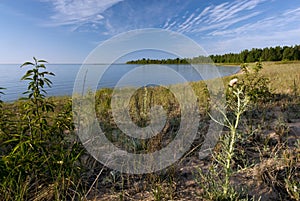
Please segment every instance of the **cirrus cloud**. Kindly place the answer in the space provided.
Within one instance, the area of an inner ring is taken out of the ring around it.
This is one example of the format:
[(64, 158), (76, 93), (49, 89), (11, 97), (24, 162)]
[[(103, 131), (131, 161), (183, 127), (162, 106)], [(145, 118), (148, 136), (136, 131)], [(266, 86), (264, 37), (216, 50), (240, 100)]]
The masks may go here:
[(51, 17), (54, 25), (72, 25), (79, 26), (86, 23), (96, 23), (104, 18), (102, 14), (103, 12), (123, 0), (100, 0), (102, 1), (96, 0), (41, 0), (44, 2), (50, 2), (53, 6), (54, 13)]

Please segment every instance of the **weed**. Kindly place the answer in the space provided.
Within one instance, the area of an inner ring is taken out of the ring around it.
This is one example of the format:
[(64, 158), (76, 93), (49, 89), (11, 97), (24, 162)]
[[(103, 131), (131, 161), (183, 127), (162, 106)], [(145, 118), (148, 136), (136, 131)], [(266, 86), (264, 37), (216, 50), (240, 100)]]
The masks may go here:
[(32, 66), (32, 69), (28, 70), (21, 80), (28, 80), (28, 90), (24, 93), (28, 96), (22, 99), (19, 118), (15, 127), (16, 128), (2, 144), (8, 147), (5, 155), (1, 155), (0, 162), (2, 167), (1, 174), (2, 182), (0, 188), (1, 199), (6, 200), (66, 200), (72, 198), (81, 196), (80, 189), (82, 185), (80, 181), (80, 173), (81, 169), (78, 163), (78, 160), (82, 152), (81, 146), (74, 140), (68, 139), (64, 136), (65, 130), (72, 130), (72, 126), (70, 114), (71, 107), (67, 104), (65, 108), (57, 116), (53, 115), (55, 105), (45, 98), (46, 91), (44, 88), (45, 84), (51, 87), (52, 82), (46, 77), (55, 75), (53, 73), (41, 70), (47, 67), (43, 64), (47, 61), (34, 59), (34, 63), (28, 62), (24, 63), (21, 67), (28, 66)]
[[(260, 102), (264, 102), (270, 99), (271, 97), (271, 93), (269, 87), (268, 88), (269, 83), (269, 79), (260, 73), (263, 68), (263, 66), (261, 62), (257, 62), (252, 68), (247, 64), (245, 64), (241, 65), (241, 69), (244, 73), (242, 79), (238, 79), (241, 81), (236, 83), (241, 89), (244, 95), (248, 96), (249, 97), (251, 102), (254, 103)], [(227, 97), (230, 97), (230, 93), (231, 92), (227, 93)]]
[(211, 116), (212, 119), (221, 125), (223, 125), (229, 129), (229, 132), (222, 136), (220, 142), (220, 151), (213, 154), (213, 158), (216, 162), (216, 165), (212, 165), (207, 174), (202, 171), (199, 171), (200, 179), (199, 184), (200, 182), (201, 187), (205, 187), (205, 197), (215, 200), (236, 200), (241, 195), (230, 185), (230, 178), (233, 173), (232, 166), (235, 148), (238, 138), (239, 133), (238, 128), (242, 114), (245, 112), (249, 99), (247, 96), (244, 96), (243, 91), (239, 88), (236, 85), (232, 84), (230, 90), (233, 94), (236, 99), (236, 103), (235, 106), (229, 105), (234, 112), (234, 119), (230, 120), (228, 116), (224, 112), (223, 115), (225, 124), (215, 119)]

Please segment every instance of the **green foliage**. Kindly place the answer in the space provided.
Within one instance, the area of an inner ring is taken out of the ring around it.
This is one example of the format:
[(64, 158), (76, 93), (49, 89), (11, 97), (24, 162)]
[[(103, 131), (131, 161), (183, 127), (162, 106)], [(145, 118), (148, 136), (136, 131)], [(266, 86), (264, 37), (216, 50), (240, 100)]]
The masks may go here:
[(230, 53), (222, 55), (212, 55), (210, 56), (214, 63), (234, 63), (257, 62), (261, 60), (264, 61), (273, 61), (290, 60), (288, 61), (295, 60), (300, 60), (300, 45), (296, 45), (290, 47), (286, 46), (282, 47), (279, 46), (273, 47), (268, 48), (268, 47), (262, 49), (258, 48), (253, 48), (250, 50), (244, 50), (239, 53)]
[[(1, 104), (3, 103), (1, 99), (0, 98), (0, 144), (2, 139), (2, 138), (1, 136), (4, 135), (3, 130), (3, 125), (5, 124), (4, 121), (4, 114), (2, 108), (3, 105)], [(3, 163), (2, 165), (1, 163), (1, 159), (0, 162), (0, 171), (2, 168)], [(0, 86), (0, 90), (6, 89), (1, 87)], [(4, 94), (1, 90), (0, 93), (0, 94)], [(1, 179), (1, 174), (0, 176), (0, 181)], [(1, 152), (1, 148), (0, 150)], [(1, 95), (0, 97), (1, 98)]]
[(284, 180), (284, 187), (289, 197), (289, 199), (294, 200), (300, 200), (300, 174), (299, 175), (300, 169), (299, 165), (300, 163), (299, 159), (300, 153), (300, 140), (299, 138), (295, 146), (297, 146), (293, 154), (292, 150), (291, 152), (290, 150), (286, 151), (289, 154), (284, 154), (284, 157), (283, 157), (285, 161), (287, 169)]
[(200, 186), (203, 190), (204, 193), (200, 196), (201, 199), (206, 198), (204, 199), (211, 200), (226, 201), (226, 200), (230, 201), (239, 200), (240, 195), (239, 194), (233, 187), (232, 185), (228, 186), (227, 192), (225, 195), (222, 188), (223, 184), (224, 186), (224, 181), (223, 177), (222, 172), (218, 171), (219, 167), (217, 164), (212, 164), (207, 171), (205, 171), (200, 168), (198, 168), (198, 175), (196, 175), (196, 181)]
[(256, 74), (258, 74), (261, 69), (262, 71), (263, 66), (262, 65), (261, 60), (254, 65), (256, 66), (253, 66), (253, 69)]
[[(0, 87), (0, 90), (4, 90), (5, 88)], [(4, 92), (0, 91), (0, 94), (4, 94)], [(0, 103), (2, 103), (2, 100), (0, 98)], [(0, 97), (1, 97), (1, 96), (0, 95)]]
[(48, 103), (45, 99), (46, 91), (44, 88), (46, 83), (46, 85), (50, 88), (52, 83), (50, 79), (45, 76), (54, 76), (54, 73), (46, 71), (41, 71), (46, 68), (45, 63), (47, 63), (46, 61), (42, 60), (38, 60), (34, 57), (33, 56), (34, 62), (34, 63), (30, 62), (26, 62), (20, 66), (23, 67), (30, 66), (33, 68), (29, 70), (25, 73), (25, 75), (20, 79), (29, 81), (27, 90), (22, 94), (27, 94), (27, 97), (22, 98), (25, 100), (30, 100), (30, 102), (25, 102), (28, 103), (24, 105), (24, 108), (29, 116), (30, 114), (35, 115), (38, 120), (42, 120), (45, 121), (45, 117), (41, 119), (40, 113), (46, 112), (53, 111), (54, 107), (51, 103)]
[[(179, 163), (174, 164), (174, 170), (170, 171), (163, 170), (157, 173), (142, 175), (130, 175), (111, 171), (93, 159), (81, 157), (83, 151), (74, 134), (74, 127), (72, 119), (72, 103), (70, 98), (46, 98), (46, 89), (51, 86), (51, 80), (47, 83), (43, 79), (52, 76), (44, 67), (36, 67), (47, 62), (34, 59), (33, 63), (29, 62), (24, 66), (31, 67), (23, 77), (29, 84), (26, 93), (27, 97), (13, 103), (3, 103), (0, 109), (0, 200), (81, 200), (92, 199), (95, 189), (103, 199), (113, 199), (119, 194), (119, 199), (147, 199), (164, 200), (185, 199), (194, 200), (197, 193), (204, 192), (199, 199), (218, 200), (251, 200), (243, 196), (246, 192), (236, 186), (249, 174), (259, 180), (258, 173), (262, 171), (262, 175), (271, 176), (270, 183), (263, 182), (273, 189), (272, 193), (278, 191), (278, 198), (289, 200), (299, 200), (299, 140), (296, 148), (288, 148), (288, 156), (279, 155), (288, 133), (292, 133), (293, 129), (289, 129), (286, 119), (281, 120), (284, 124), (272, 122), (268, 127), (277, 134), (286, 133), (282, 136), (282, 143), (275, 145), (274, 154), (270, 154), (272, 146), (260, 134), (264, 125), (255, 126), (255, 121), (269, 124), (261, 114), (254, 116), (252, 105), (247, 102), (255, 103), (265, 99), (255, 92), (268, 85), (268, 81), (254, 81), (258, 79), (267, 79), (260, 74), (267, 73), (269, 62), (263, 70), (260, 62), (254, 66), (242, 65), (243, 74), (237, 75), (237, 81), (227, 90), (228, 104), (227, 113), (224, 117), (226, 129), (214, 151), (213, 160), (208, 169), (203, 165), (196, 176), (201, 189), (194, 188), (187, 183), (192, 179), (190, 172), (194, 164), (198, 166), (197, 160), (185, 157), (196, 155), (194, 147)], [(130, 110), (131, 120), (139, 126), (146, 126), (149, 122), (149, 110), (154, 105), (161, 105), (168, 114), (167, 123), (162, 134), (146, 141), (130, 138), (117, 129), (113, 121), (110, 102), (113, 93), (113, 89), (102, 89), (90, 97), (87, 102), (95, 100), (96, 104), (95, 109), (101, 128), (105, 130), (108, 139), (116, 145), (132, 153), (154, 152), (158, 147), (167, 145), (176, 133), (180, 124), (180, 107), (172, 93), (162, 87), (149, 87), (138, 89), (130, 101)], [(281, 86), (279, 93), (294, 86), (293, 107), (289, 101), (283, 103), (282, 112), (295, 114), (295, 118), (287, 115), (292, 120), (298, 117), (299, 100), (297, 96), (298, 66), (283, 66), (276, 63), (275, 68), (270, 68), (268, 77), (282, 79), (272, 79), (275, 88)], [(201, 121), (198, 127), (205, 127), (198, 132), (205, 131), (209, 118), (207, 112), (210, 108), (209, 93), (204, 82), (191, 83), (193, 88), (199, 99)], [(259, 167), (258, 160), (264, 158), (256, 158), (256, 148), (260, 149), (264, 142), (268, 146), (266, 153), (272, 158), (277, 158), (269, 166), (263, 167), (256, 174), (251, 171), (252, 166)], [(255, 54), (245, 51), (244, 58), (247, 62), (248, 55), (257, 58)], [(261, 105), (277, 106), (279, 102), (269, 102)], [(93, 184), (89, 186), (86, 194), (85, 184), (94, 180)], [(87, 172), (81, 164), (91, 164)], [(92, 108), (87, 108), (86, 112), (89, 119)], [(240, 160), (246, 160), (245, 165), (239, 166)], [(241, 119), (241, 114), (247, 118), (252, 117), (256, 119)], [(279, 162), (286, 157), (286, 161), (282, 166)], [(195, 145), (200, 144), (200, 139), (195, 141)], [(276, 55), (280, 48), (274, 48)], [(257, 185), (247, 187), (253, 190)], [(112, 193), (108, 198), (107, 191)], [(246, 115), (242, 113), (247, 109)], [(254, 155), (253, 159), (248, 156)]]
[(182, 59), (178, 58), (172, 59), (165, 59), (167, 60), (163, 59), (162, 60), (156, 59), (148, 59), (144, 58), (142, 59), (129, 61), (125, 63), (130, 64), (188, 64), (190, 63), (186, 60), (188, 59)]
[(192, 58), (188, 58), (180, 59), (179, 58), (173, 59), (161, 59), (163, 60), (145, 58), (137, 60), (128, 61), (127, 64), (180, 64), (203, 63), (213, 63), (211, 62), (218, 63), (243, 63), (247, 62), (248, 63), (262, 61), (287, 61), (300, 60), (300, 45), (290, 46), (290, 47), (286, 46), (280, 47), (281, 46), (271, 47), (267, 47), (262, 49), (258, 48), (253, 48), (250, 50), (244, 50), (239, 53), (229, 53), (222, 55), (214, 55), (206, 56), (200, 55), (196, 57)]
[[(28, 96), (23, 98), (19, 112), (18, 119), (13, 121), (7, 126), (15, 128), (2, 143), (0, 140), (1, 145), (6, 147), (4, 154), (0, 156), (0, 161), (1, 171), (0, 176), (1, 180), (0, 189), (1, 199), (6, 200), (66, 200), (71, 198), (80, 197), (79, 190), (82, 186), (80, 179), (81, 167), (79, 163), (79, 158), (83, 150), (80, 144), (70, 135), (73, 128), (71, 112), (71, 101), (68, 101), (65, 107), (60, 110), (60, 112), (54, 113), (55, 105), (45, 98), (46, 91), (44, 88), (45, 84), (50, 88), (52, 83), (46, 76), (54, 76), (53, 72), (41, 71), (47, 67), (44, 65), (47, 61), (34, 59), (34, 63), (26, 62), (20, 67), (29, 66), (33, 67), (22, 77), (22, 80), (28, 80), (28, 90), (24, 93)], [(66, 130), (70, 136), (66, 136)]]
[(238, 132), (238, 128), (242, 115), (246, 111), (249, 101), (249, 97), (244, 95), (242, 89), (235, 86), (234, 84), (231, 88), (231, 92), (236, 99), (235, 104), (227, 106), (234, 112), (234, 116), (235, 117), (231, 118), (224, 113), (222, 113), (224, 118), (224, 123), (218, 120), (211, 117), (214, 121), (228, 128), (229, 132), (226, 133), (221, 137), (219, 145), (221, 146), (220, 151), (213, 153), (213, 157), (217, 164), (212, 164), (209, 170), (205, 173), (199, 168), (199, 177), (198, 182), (204, 190), (204, 197), (205, 197), (211, 200), (237, 200), (241, 196), (239, 192), (230, 184), (230, 178), (234, 172), (232, 168), (233, 161), (235, 150), (235, 146), (239, 138), (240, 133)]
[(32, 69), (28, 70), (25, 75), (20, 79), (23, 80), (27, 80), (31, 81), (28, 84), (28, 90), (23, 94), (28, 94), (28, 99), (32, 98), (34, 101), (38, 101), (38, 99), (41, 99), (45, 97), (46, 91), (43, 89), (45, 84), (51, 87), (52, 82), (47, 78), (45, 76), (49, 75), (54, 76), (54, 73), (45, 71), (40, 72), (41, 69), (46, 69), (45, 63), (47, 63), (46, 61), (42, 60), (38, 60), (34, 57), (33, 56), (34, 62), (35, 63), (29, 62), (25, 62), (25, 63), (21, 65), (21, 67), (30, 66), (32, 66)]
[[(260, 72), (263, 68), (262, 63), (260, 62), (256, 62), (256, 64), (251, 68), (246, 64), (241, 65), (241, 69), (244, 73), (238, 80), (235, 84), (238, 87), (243, 91), (243, 94), (249, 97), (251, 102), (253, 103), (269, 101), (272, 96), (272, 95), (269, 88), (269, 82), (268, 78), (264, 77)], [(228, 88), (227, 95), (229, 102), (232, 100), (236, 101), (236, 98), (232, 96), (232, 88)]]

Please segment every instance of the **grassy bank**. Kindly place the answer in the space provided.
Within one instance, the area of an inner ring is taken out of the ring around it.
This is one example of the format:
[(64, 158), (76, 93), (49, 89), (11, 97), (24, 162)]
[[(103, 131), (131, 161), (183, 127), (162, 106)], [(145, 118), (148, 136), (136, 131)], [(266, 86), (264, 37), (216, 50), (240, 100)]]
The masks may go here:
[[(72, 111), (72, 97), (57, 97), (45, 98), (34, 94), (26, 100), (1, 104), (0, 131), (0, 183), (0, 200), (165, 200), (299, 200), (300, 156), (300, 63), (262, 62), (262, 70), (258, 64), (252, 63), (244, 68), (244, 73), (223, 78), (227, 103), (227, 111), (224, 117), (228, 119), (218, 143), (210, 156), (200, 159), (199, 152), (202, 142), (211, 122), (211, 113), (215, 108), (204, 81), (190, 83), (197, 97), (200, 120), (196, 139), (187, 153), (178, 161), (164, 170), (149, 174), (135, 175), (126, 174), (107, 168), (90, 156), (75, 135)], [(175, 137), (181, 123), (181, 111), (178, 100), (168, 89), (161, 87), (150, 87), (137, 90), (129, 102), (131, 120), (141, 128), (150, 124), (149, 110), (154, 105), (161, 105), (166, 112), (166, 123), (161, 132), (152, 138), (143, 140), (130, 137), (121, 132), (114, 121), (110, 103), (113, 91), (109, 89), (100, 89), (95, 96), (95, 110), (99, 124), (108, 139), (121, 149), (137, 154), (154, 152), (168, 145)], [(228, 82), (236, 77), (238, 81), (229, 87)], [(239, 105), (239, 101), (246, 103), (244, 108)], [(237, 122), (236, 127), (229, 125), (233, 122)]]

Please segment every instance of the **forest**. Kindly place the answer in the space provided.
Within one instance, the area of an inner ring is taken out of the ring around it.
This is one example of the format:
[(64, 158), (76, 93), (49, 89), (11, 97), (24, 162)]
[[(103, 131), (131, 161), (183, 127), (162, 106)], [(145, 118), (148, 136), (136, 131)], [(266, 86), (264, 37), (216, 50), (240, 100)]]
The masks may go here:
[(186, 58), (164, 59), (158, 60), (160, 59), (147, 59), (145, 58), (137, 60), (128, 61), (127, 64), (178, 64), (201, 63), (212, 63), (210, 62), (219, 63), (248, 63), (260, 61), (287, 61), (300, 60), (300, 45), (296, 45), (292, 46), (285, 46), (267, 47), (262, 49), (260, 48), (253, 48), (250, 50), (247, 49), (242, 51), (239, 53), (229, 53), (221, 55), (211, 55), (208, 57), (200, 55), (200, 56), (192, 58)]

